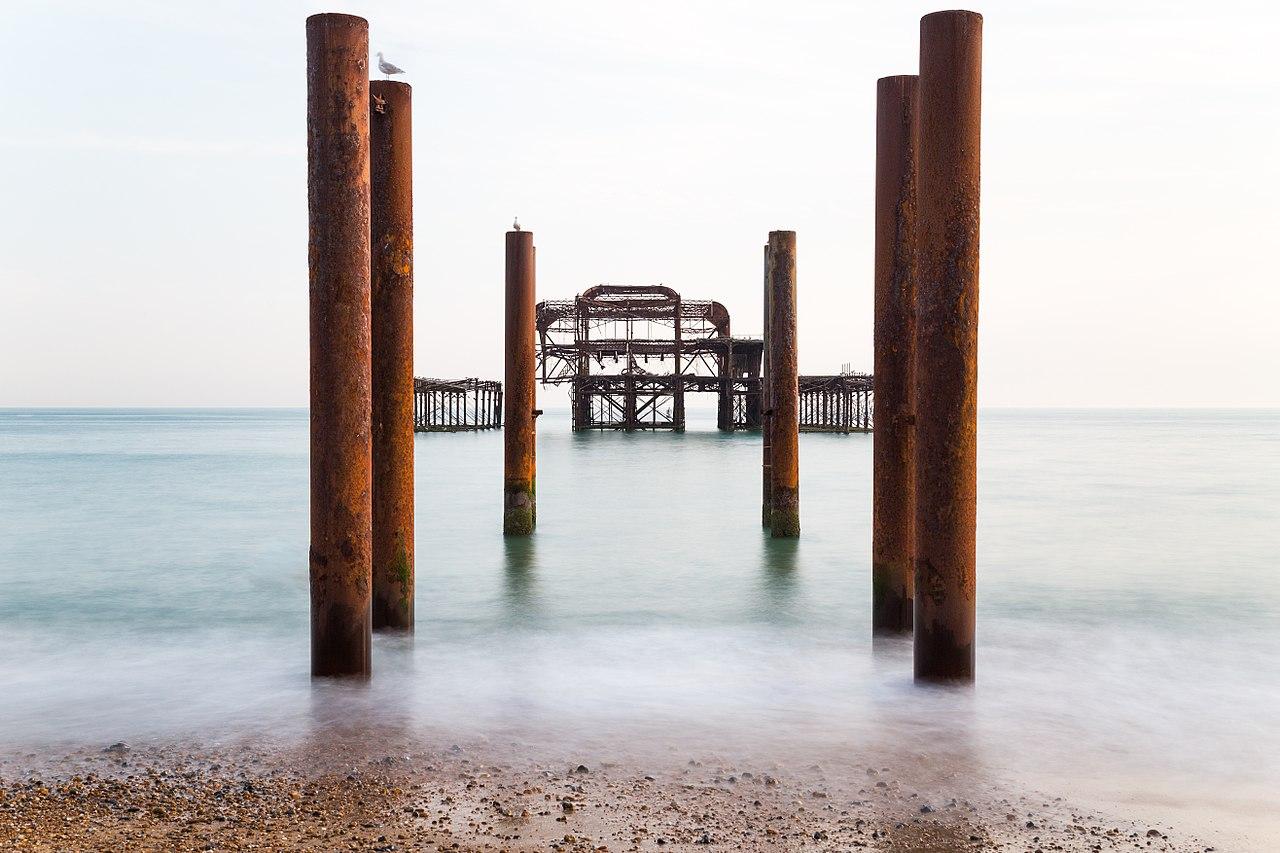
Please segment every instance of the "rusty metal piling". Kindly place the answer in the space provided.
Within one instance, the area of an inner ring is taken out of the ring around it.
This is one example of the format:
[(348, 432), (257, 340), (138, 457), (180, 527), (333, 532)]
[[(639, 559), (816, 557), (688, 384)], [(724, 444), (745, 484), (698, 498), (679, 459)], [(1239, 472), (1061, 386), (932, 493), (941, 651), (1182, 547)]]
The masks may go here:
[(882, 78), (877, 83), (874, 310), (874, 385), (877, 411), (873, 429), (872, 626), (874, 633), (904, 633), (912, 630), (914, 577), (913, 560), (915, 510), (913, 370), (915, 323), (916, 128), (918, 76), (902, 75)]
[(794, 231), (774, 231), (769, 234), (769, 298), (768, 357), (771, 404), (770, 467), (770, 528), (772, 537), (796, 537), (800, 534), (798, 441), (799, 437), (799, 403), (796, 293), (796, 235)]
[(363, 18), (339, 14), (317, 14), (306, 20), (310, 317), (310, 553), (311, 669), (314, 676), (369, 676), (371, 668), (371, 407), (368, 26)]
[(506, 233), (505, 288), (505, 366), (504, 499), (503, 531), (508, 535), (526, 535), (532, 533), (536, 523), (536, 497), (535, 420), (536, 416), (535, 299), (535, 251), (532, 232), (511, 231)]
[(982, 16), (970, 11), (945, 11), (922, 17), (920, 33), (918, 192), (917, 320), (915, 378), (916, 406), (915, 450), (916, 480), (914, 643), (915, 678), (922, 681), (973, 680), (975, 664), (977, 377)]
[(414, 620), (414, 503), (413, 256), (411, 88), (407, 83), (379, 79), (369, 83), (371, 268), (373, 544), (372, 628), (412, 629)]
[(770, 528), (772, 519), (772, 502), (771, 497), (772, 475), (771, 469), (772, 457), (771, 449), (772, 435), (772, 400), (770, 391), (769, 346), (769, 328), (771, 320), (770, 296), (769, 246), (766, 242), (764, 246), (763, 287), (763, 338), (761, 388), (762, 460), (762, 526)]

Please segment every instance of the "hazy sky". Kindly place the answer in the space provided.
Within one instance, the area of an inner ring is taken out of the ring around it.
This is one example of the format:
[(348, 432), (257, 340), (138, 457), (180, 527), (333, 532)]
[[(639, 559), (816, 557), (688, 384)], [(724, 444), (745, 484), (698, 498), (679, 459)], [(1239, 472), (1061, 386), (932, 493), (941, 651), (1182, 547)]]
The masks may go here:
[[(415, 88), (416, 372), (420, 375), (501, 377), (503, 233), (515, 215), (537, 236), (539, 297), (568, 297), (596, 283), (666, 283), (690, 297), (724, 301), (740, 334), (760, 331), (761, 246), (771, 228), (797, 230), (801, 371), (871, 369), (874, 110), (876, 77), (916, 71), (919, 15), (941, 7), (908, 3), (706, 1), (351, 2), (343, 6), (265, 0), (72, 2), (7, 0), (0, 38), (0, 405), (304, 404), (307, 396), (307, 319), (304, 17), (315, 11), (349, 11), (370, 19), (372, 47), (406, 69)], [(1017, 2), (984, 2), (985, 32), (980, 390), (982, 405), (1280, 405), (1280, 199), (1280, 14), (1272, 2)]]

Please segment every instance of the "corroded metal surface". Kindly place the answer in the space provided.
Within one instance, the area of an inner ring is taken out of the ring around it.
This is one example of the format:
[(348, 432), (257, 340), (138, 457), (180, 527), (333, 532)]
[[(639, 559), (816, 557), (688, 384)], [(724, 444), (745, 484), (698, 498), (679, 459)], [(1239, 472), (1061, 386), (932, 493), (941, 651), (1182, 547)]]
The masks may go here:
[(505, 534), (520, 535), (532, 533), (536, 523), (536, 443), (535, 420), (536, 391), (535, 312), (535, 252), (532, 232), (511, 231), (506, 233), (505, 276), (505, 365), (504, 506), (503, 529)]
[(366, 675), (370, 674), (371, 528), (370, 251), (368, 113), (368, 23), (362, 18), (339, 14), (319, 14), (306, 19), (310, 311), (311, 542), (309, 547), (312, 675)]
[(772, 404), (770, 449), (771, 503), (770, 529), (772, 537), (796, 537), (800, 531), (799, 486), (799, 413), (796, 278), (796, 234), (792, 231), (776, 231), (769, 234), (770, 321), (769, 326), (769, 379)]
[(371, 332), (372, 348), (372, 454), (373, 475), (372, 628), (412, 629), (414, 620), (414, 434), (413, 323), (413, 251), (411, 87), (405, 83), (387, 80), (370, 81)]
[(873, 435), (872, 624), (874, 633), (911, 632), (913, 616), (914, 569), (912, 563), (915, 506), (913, 368), (915, 325), (916, 127), (918, 78), (913, 74), (880, 78), (877, 88), (874, 311), (874, 368), (877, 415)]
[(982, 16), (968, 11), (947, 11), (925, 16), (921, 22), (919, 98), (918, 233), (916, 371), (916, 432), (917, 508), (916, 519), (914, 641), (917, 680), (971, 680), (974, 674), (978, 296)]
[(767, 242), (763, 249), (763, 329), (764, 343), (761, 372), (762, 474), (762, 526), (769, 527), (772, 521), (772, 502), (771, 498), (772, 474), (771, 432), (772, 428), (772, 400), (770, 387), (769, 350), (769, 328), (771, 320), (770, 303), (770, 270), (769, 247)]

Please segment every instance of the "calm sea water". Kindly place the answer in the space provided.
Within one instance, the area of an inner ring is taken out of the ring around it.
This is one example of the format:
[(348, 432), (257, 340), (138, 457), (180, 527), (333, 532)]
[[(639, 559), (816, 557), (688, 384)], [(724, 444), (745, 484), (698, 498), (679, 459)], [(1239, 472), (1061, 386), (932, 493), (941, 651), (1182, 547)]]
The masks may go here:
[(683, 435), (571, 434), (563, 411), (539, 421), (539, 530), (530, 540), (506, 542), (500, 534), (501, 433), (417, 437), (417, 634), (376, 639), (374, 681), (366, 687), (311, 685), (307, 651), (307, 418), (303, 411), (2, 410), (0, 427), (0, 730), (9, 749), (268, 734), (286, 740), (334, 718), (388, 721), (443, 737), (520, 736), (551, 744), (700, 742), (783, 754), (902, 754), (927, 764), (979, 763), (987, 775), (1072, 790), (1105, 802), (1155, 807), (1209, 829), (1246, 822), (1252, 839), (1280, 837), (1280, 569), (1280, 412), (1180, 411), (989, 411), (981, 416), (978, 683), (973, 690), (927, 690), (911, 685), (909, 643), (871, 644), (869, 625), (870, 436), (804, 435), (801, 442), (803, 538), (797, 543), (770, 542), (759, 526), (759, 438), (716, 433), (708, 412)]

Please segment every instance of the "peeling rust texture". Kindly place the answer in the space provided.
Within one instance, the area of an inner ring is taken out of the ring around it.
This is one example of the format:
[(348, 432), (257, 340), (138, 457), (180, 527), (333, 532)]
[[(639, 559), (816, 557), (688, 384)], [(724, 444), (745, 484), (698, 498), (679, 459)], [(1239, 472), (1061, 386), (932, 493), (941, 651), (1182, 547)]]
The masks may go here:
[(536, 369), (535, 333), (535, 253), (532, 231), (511, 231), (506, 233), (505, 364), (504, 493), (503, 534), (524, 535), (532, 533), (536, 523), (535, 393)]
[(917, 416), (915, 429), (917, 485), (914, 626), (915, 675), (918, 680), (972, 680), (974, 673), (976, 554), (977, 345), (978, 339), (981, 68), (982, 16), (965, 10), (927, 14), (921, 22), (919, 97), (917, 311), (915, 379)]
[(372, 537), (373, 584), (372, 625), (374, 629), (412, 629), (414, 621), (414, 474), (413, 267), (411, 86), (397, 81), (377, 80), (370, 82), (371, 323), (372, 345)]
[(916, 127), (918, 78), (913, 74), (880, 78), (877, 88), (874, 325), (874, 382), (876, 413), (873, 436), (872, 623), (874, 633), (908, 633), (912, 630), (914, 577), (911, 555), (914, 545), (915, 487), (913, 425), (913, 360), (915, 329)]
[(768, 359), (772, 406), (770, 447), (771, 499), (770, 529), (772, 537), (794, 537), (799, 535), (799, 397), (797, 335), (796, 265), (796, 234), (792, 231), (776, 231), (769, 234), (769, 283), (770, 289)]
[(371, 665), (371, 411), (370, 272), (368, 26), (364, 19), (342, 14), (320, 14), (307, 18), (307, 87), (310, 325), (311, 540), (310, 565), (312, 675), (368, 677)]

